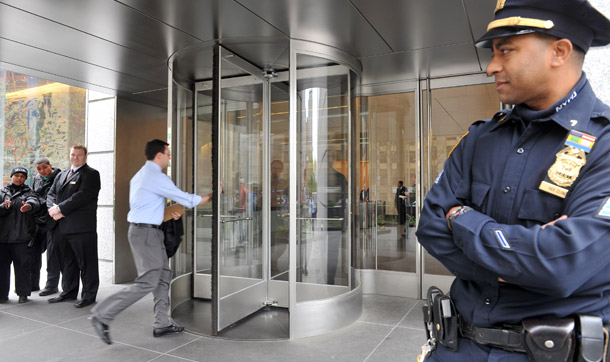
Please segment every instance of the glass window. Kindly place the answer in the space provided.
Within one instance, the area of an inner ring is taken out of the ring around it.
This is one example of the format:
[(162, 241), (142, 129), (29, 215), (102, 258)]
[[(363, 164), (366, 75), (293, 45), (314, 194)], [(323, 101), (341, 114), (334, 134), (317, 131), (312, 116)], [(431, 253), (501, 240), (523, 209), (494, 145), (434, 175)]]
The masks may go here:
[[(430, 134), (426, 139), (430, 139), (430, 144), (427, 148), (425, 164), (429, 165), (429, 171), (423, 186), (425, 191), (430, 189), (430, 185), (443, 168), (445, 162), (452, 150), (466, 132), (471, 124), (478, 120), (489, 118), (499, 111), (500, 103), (494, 84), (486, 84), (438, 89), (432, 89), (431, 94), (432, 116)], [(424, 266), (426, 274), (451, 275), (440, 263), (426, 252)]]
[[(368, 97), (362, 101), (361, 121), (367, 123), (368, 133), (361, 133), (361, 147), (370, 149), (369, 159), (364, 159), (366, 152), (362, 152), (360, 165), (361, 179), (360, 191), (361, 208), (366, 209), (367, 219), (374, 220), (375, 228), (373, 241), (366, 236), (362, 245), (367, 249), (363, 253), (363, 267), (367, 269), (379, 269), (396, 271), (415, 272), (415, 220), (415, 203), (416, 157), (414, 92)], [(369, 176), (371, 182), (369, 187), (366, 183)]]
[[(297, 281), (305, 283), (348, 286), (349, 242), (348, 228), (349, 218), (349, 129), (348, 69), (342, 65), (327, 66), (325, 59), (299, 54), (298, 65), (317, 64), (299, 72), (297, 83), (298, 95), (297, 148), (298, 160), (297, 173), (297, 211), (298, 228), (297, 233), (297, 260), (298, 270)], [(304, 301), (307, 293), (298, 293), (297, 300)], [(331, 294), (339, 289), (326, 289)]]
[[(417, 222), (416, 175), (419, 160), (416, 142), (416, 115), (415, 92), (402, 93), (358, 98), (355, 108), (359, 115), (360, 176), (358, 183), (360, 206), (356, 212), (358, 225), (356, 259), (355, 264), (358, 268), (386, 270), (415, 273), (416, 269), (416, 246), (415, 227)], [(433, 89), (430, 98), (432, 115), (430, 127), (427, 120), (427, 92), (422, 92), (422, 131), (424, 136), (421, 185), (425, 193), (441, 169), (450, 152), (471, 124), (477, 120), (489, 118), (499, 110), (499, 100), (493, 84)], [(424, 272), (428, 274), (451, 275), (438, 261), (425, 253)]]

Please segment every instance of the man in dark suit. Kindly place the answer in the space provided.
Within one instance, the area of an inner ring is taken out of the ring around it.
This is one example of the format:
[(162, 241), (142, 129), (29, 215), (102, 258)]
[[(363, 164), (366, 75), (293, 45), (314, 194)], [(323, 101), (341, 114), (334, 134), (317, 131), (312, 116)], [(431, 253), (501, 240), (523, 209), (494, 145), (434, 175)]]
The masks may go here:
[(77, 308), (87, 307), (95, 302), (99, 284), (96, 221), (97, 201), (100, 188), (100, 173), (86, 164), (87, 156), (87, 149), (82, 145), (78, 144), (71, 147), (70, 154), (71, 167), (59, 173), (49, 191), (47, 197), (47, 205), (49, 214), (53, 219), (58, 221), (54, 229), (55, 240), (58, 246), (58, 252), (63, 261), (62, 278), (62, 293), (57, 297), (50, 299), (50, 304), (67, 300), (74, 300), (78, 297), (79, 283), (79, 275), (82, 280), (83, 287), (80, 300), (73, 305)]

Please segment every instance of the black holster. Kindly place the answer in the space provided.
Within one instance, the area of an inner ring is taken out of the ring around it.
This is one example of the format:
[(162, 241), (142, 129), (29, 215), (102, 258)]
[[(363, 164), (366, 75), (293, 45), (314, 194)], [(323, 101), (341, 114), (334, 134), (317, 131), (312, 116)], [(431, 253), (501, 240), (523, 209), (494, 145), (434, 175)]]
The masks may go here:
[(453, 303), (448, 295), (446, 295), (439, 289), (435, 287), (431, 287), (428, 291), (428, 304), (424, 306), (424, 320), (429, 338), (437, 341), (444, 346), (452, 350), (456, 351), (458, 347), (458, 314)]

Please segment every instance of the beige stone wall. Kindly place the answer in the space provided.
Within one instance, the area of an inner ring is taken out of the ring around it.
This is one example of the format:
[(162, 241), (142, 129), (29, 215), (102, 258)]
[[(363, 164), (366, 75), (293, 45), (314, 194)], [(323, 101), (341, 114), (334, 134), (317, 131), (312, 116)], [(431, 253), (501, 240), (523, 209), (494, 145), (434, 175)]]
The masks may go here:
[[(590, 49), (585, 59), (584, 70), (587, 74), (589, 80), (598, 97), (607, 104), (610, 105), (610, 46), (606, 46), (604, 47), (598, 47)], [(609, 18), (610, 18), (610, 1), (606, 0), (590, 0), (591, 4), (592, 4)]]

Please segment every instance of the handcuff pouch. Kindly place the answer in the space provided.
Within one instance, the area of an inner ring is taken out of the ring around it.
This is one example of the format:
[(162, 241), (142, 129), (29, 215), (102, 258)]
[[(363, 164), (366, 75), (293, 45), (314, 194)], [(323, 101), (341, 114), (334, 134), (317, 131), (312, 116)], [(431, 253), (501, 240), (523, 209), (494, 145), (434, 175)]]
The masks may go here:
[(529, 319), (522, 320), (524, 345), (530, 361), (551, 361), (556, 362), (573, 361), (574, 355), (575, 323), (573, 318), (567, 318), (563, 319), (551, 320)]

